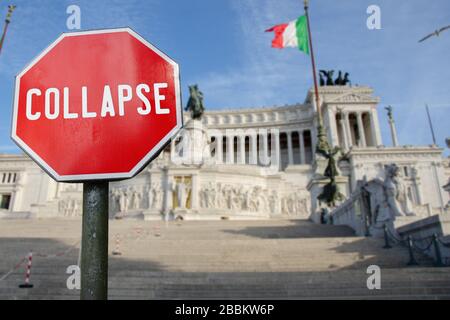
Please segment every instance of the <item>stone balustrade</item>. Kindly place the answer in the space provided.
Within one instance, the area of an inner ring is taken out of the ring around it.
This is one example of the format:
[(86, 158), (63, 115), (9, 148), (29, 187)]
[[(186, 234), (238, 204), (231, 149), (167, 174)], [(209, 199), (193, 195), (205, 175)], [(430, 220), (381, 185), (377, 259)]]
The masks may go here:
[(351, 227), (355, 232), (359, 236), (363, 236), (367, 235), (368, 231), (368, 212), (364, 209), (362, 195), (360, 191), (356, 191), (345, 201), (330, 213), (331, 218), (334, 225), (345, 225)]

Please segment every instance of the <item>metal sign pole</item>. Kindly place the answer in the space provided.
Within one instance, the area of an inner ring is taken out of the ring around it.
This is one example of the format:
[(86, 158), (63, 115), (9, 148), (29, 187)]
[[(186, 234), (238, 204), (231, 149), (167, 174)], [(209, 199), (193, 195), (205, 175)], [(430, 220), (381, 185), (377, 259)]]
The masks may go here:
[(108, 282), (108, 241), (109, 203), (108, 199), (109, 195), (109, 181), (84, 182), (83, 195), (83, 210), (82, 233), (81, 260), (81, 292), (80, 296), (81, 300), (107, 300)]

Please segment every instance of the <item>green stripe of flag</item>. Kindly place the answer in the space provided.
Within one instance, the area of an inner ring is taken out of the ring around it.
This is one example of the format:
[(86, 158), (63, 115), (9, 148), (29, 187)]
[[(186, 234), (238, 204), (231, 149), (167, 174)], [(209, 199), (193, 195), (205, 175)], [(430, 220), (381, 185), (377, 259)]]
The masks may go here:
[(298, 49), (302, 51), (309, 55), (310, 50), (309, 49), (309, 41), (307, 23), (306, 16), (302, 16), (297, 19), (296, 24), (296, 34), (298, 42)]

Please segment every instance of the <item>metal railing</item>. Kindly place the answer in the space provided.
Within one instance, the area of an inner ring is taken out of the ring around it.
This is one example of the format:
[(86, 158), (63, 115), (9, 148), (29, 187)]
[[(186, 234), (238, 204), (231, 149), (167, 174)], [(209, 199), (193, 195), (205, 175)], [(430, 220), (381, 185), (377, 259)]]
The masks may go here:
[[(385, 243), (383, 247), (385, 249), (390, 249), (394, 245), (402, 245), (408, 248), (409, 257), (408, 266), (412, 266), (419, 265), (414, 254), (417, 252), (424, 254), (428, 254), (427, 253), (433, 245), (434, 247), (434, 253), (435, 267), (450, 267), (448, 259), (444, 262), (441, 251), (441, 246), (446, 248), (450, 248), (450, 243), (443, 242), (445, 241), (435, 233), (433, 235), (421, 238), (413, 238), (410, 234), (405, 238), (395, 236), (385, 223), (382, 228), (376, 228), (379, 229), (383, 229), (384, 235), (384, 241)], [(423, 248), (418, 244), (423, 242), (427, 243)]]

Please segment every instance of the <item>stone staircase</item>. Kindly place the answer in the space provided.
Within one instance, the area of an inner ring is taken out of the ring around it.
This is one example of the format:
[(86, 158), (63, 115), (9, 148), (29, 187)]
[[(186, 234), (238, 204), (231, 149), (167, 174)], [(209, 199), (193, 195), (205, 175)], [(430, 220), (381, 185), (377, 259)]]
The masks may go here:
[[(421, 267), (405, 267), (409, 257), (406, 248), (382, 249), (383, 243), (380, 239), (354, 237), (352, 231), (346, 227), (316, 225), (306, 221), (271, 220), (259, 221), (220, 221), (148, 222), (146, 221), (110, 221), (110, 253), (115, 247), (115, 235), (120, 235), (120, 256), (109, 255), (109, 299), (392, 299), (450, 299), (450, 271), (446, 268), (434, 268), (431, 261), (422, 256), (417, 256)], [(66, 267), (77, 264), (81, 226), (81, 221), (49, 220), (19, 221), (2, 221), (0, 228), (0, 279), (30, 250), (41, 254), (33, 257), (31, 282), (34, 289), (19, 289), (18, 285), (23, 283), (25, 265), (21, 266), (0, 283), (0, 299), (79, 299), (79, 291), (66, 289)], [(367, 277), (367, 267), (374, 264), (381, 268), (381, 290), (368, 290), (366, 285)], [(44, 254), (62, 253), (56, 257), (43, 257)]]

